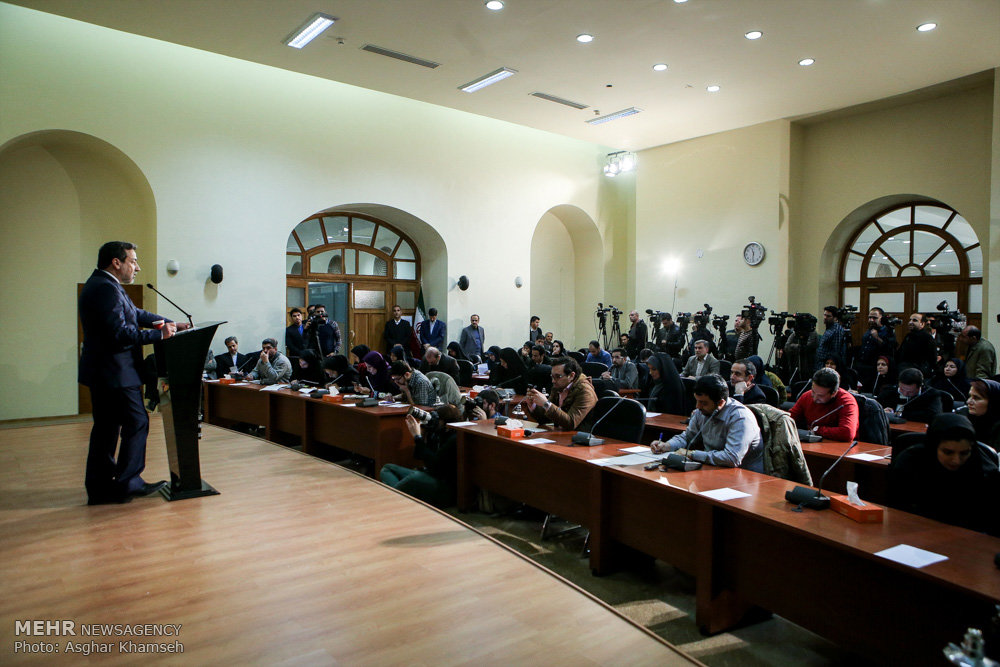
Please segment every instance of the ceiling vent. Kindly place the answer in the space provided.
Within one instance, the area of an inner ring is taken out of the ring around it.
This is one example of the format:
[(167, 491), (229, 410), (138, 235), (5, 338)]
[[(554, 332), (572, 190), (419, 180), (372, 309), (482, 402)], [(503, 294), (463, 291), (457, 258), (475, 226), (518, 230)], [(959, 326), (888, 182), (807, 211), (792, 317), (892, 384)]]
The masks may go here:
[(588, 108), (590, 106), (555, 96), (540, 92), (534, 92), (529, 95), (545, 100), (556, 103), (580, 110)]
[(362, 50), (399, 60), (424, 67), (432, 69), (439, 67), (441, 63), (438, 63), (370, 44), (366, 44), (360, 49)]

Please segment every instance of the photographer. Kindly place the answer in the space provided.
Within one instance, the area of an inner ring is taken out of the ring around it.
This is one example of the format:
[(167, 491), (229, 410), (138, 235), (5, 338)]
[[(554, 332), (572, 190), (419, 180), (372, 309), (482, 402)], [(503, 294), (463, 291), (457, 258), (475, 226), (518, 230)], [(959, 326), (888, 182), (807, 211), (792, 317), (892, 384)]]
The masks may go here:
[(840, 310), (835, 306), (826, 306), (823, 312), (823, 319), (826, 330), (819, 342), (815, 356), (814, 368), (823, 367), (826, 359), (832, 356), (842, 359), (844, 358), (845, 337), (846, 333), (844, 328), (840, 323)]
[(789, 373), (789, 384), (793, 377), (798, 380), (805, 380), (811, 377), (815, 363), (816, 351), (819, 345), (819, 337), (816, 331), (816, 317), (809, 313), (795, 313), (793, 330), (786, 340), (783, 354)]
[(492, 389), (486, 389), (479, 393), (476, 399), (470, 399), (466, 403), (465, 417), (470, 420), (477, 421), (492, 419), (497, 415), (501, 400), (497, 392)]
[(883, 356), (893, 358), (896, 345), (894, 329), (888, 323), (883, 309), (879, 307), (872, 307), (868, 314), (867, 331), (863, 334), (860, 349), (855, 365), (865, 381), (873, 371), (878, 358)]
[(670, 313), (666, 312), (661, 314), (661, 324), (656, 333), (655, 347), (658, 351), (666, 353), (675, 358), (679, 357), (683, 344), (683, 334), (678, 326), (674, 323)]
[(648, 340), (648, 331), (647, 326), (637, 310), (632, 310), (629, 314), (629, 318), (631, 326), (628, 332), (629, 340), (629, 344), (628, 348), (630, 357), (637, 357), (638, 351), (646, 347)]
[(317, 304), (313, 313), (309, 318), (304, 328), (304, 335), (307, 348), (315, 350), (321, 357), (327, 357), (339, 353), (341, 345), (341, 335), (338, 322), (328, 319), (325, 305)]
[[(457, 436), (455, 431), (445, 428), (448, 423), (463, 420), (463, 413), (456, 406), (444, 405), (432, 413), (415, 412), (405, 417), (405, 423), (414, 440), (414, 457), (424, 462), (425, 467), (418, 470), (390, 463), (384, 465), (379, 473), (379, 477), (382, 482), (406, 494), (440, 508), (453, 505), (456, 497), (457, 469)], [(414, 415), (426, 416), (426, 423), (422, 424)]]

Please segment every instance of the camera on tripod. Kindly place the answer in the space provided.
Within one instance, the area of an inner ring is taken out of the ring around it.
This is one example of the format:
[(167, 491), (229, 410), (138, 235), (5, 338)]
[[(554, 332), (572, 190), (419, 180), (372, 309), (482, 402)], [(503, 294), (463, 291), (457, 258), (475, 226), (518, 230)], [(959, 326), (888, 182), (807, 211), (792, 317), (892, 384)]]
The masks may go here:
[(816, 330), (817, 320), (816, 316), (810, 313), (794, 313), (793, 318), (795, 323), (794, 328), (797, 335), (804, 336)]
[(949, 304), (947, 300), (942, 300), (936, 307), (937, 313), (931, 314), (931, 325), (933, 329), (939, 332), (948, 332), (959, 333), (966, 327), (966, 316), (958, 310), (953, 311), (949, 309)]
[(839, 316), (842, 326), (846, 329), (851, 329), (856, 319), (858, 311), (858, 307), (851, 305), (845, 305), (839, 309)]
[(645, 312), (648, 316), (650, 321), (654, 328), (659, 327), (662, 321), (664, 315), (667, 315), (668, 313), (658, 310), (646, 309)]
[(707, 327), (712, 317), (713, 307), (706, 303), (704, 304), (704, 309), (695, 313), (694, 314), (691, 319), (698, 325), (702, 327)]
[(793, 318), (795, 314), (785, 311), (777, 312), (772, 310), (769, 318), (768, 319), (769, 324), (773, 327), (783, 328), (787, 320)]
[(749, 304), (742, 309), (741, 316), (749, 320), (752, 328), (756, 330), (766, 317), (767, 308), (763, 305), (756, 302), (755, 296), (749, 296), (748, 299)]
[(675, 321), (678, 326), (680, 330), (685, 331), (692, 318), (692, 312), (678, 312), (675, 317)]
[(725, 332), (727, 327), (727, 323), (731, 316), (727, 315), (721, 316), (717, 315), (713, 317), (711, 322), (712, 326), (721, 332)]
[(891, 328), (895, 328), (903, 324), (903, 319), (896, 317), (887, 315), (883, 319), (884, 325)]

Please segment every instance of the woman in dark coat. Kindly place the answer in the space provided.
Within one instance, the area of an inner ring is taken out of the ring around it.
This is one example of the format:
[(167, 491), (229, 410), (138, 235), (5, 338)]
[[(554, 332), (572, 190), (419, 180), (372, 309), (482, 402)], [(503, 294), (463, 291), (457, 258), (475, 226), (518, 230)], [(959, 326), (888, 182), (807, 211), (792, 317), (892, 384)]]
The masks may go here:
[(976, 379), (971, 384), (969, 397), (967, 403), (969, 418), (975, 429), (977, 439), (996, 449), (1000, 446), (1000, 382), (992, 380)]
[(863, 385), (864, 392), (875, 396), (888, 387), (895, 385), (897, 383), (896, 374), (892, 362), (887, 356), (879, 356), (876, 362), (874, 375), (867, 378)]
[(513, 389), (516, 394), (525, 394), (527, 391), (527, 381), (526, 377), (527, 369), (517, 351), (510, 347), (502, 349), (500, 353), (501, 379), (495, 386), (506, 388)]
[(371, 351), (363, 358), (363, 362), (359, 366), (359, 377), (358, 387), (361, 393), (370, 393), (371, 388), (380, 393), (387, 393), (391, 394), (399, 390), (393, 381), (389, 372), (389, 365), (379, 352)]
[(935, 374), (931, 382), (931, 386), (950, 395), (954, 402), (963, 404), (967, 401), (970, 387), (970, 382), (966, 375), (964, 362), (957, 358), (948, 359), (939, 372)]
[(369, 347), (363, 344), (359, 344), (351, 349), (351, 354), (355, 357), (355, 361), (353, 362), (356, 366), (361, 363), (366, 355), (371, 351)]
[(447, 354), (457, 360), (468, 360), (468, 358), (465, 354), (457, 341), (450, 341), (447, 346)]
[(677, 415), (685, 415), (684, 402), (684, 388), (678, 372), (670, 356), (665, 353), (654, 353), (647, 361), (651, 383), (650, 393), (647, 402), (647, 408), (652, 411)]
[(338, 354), (325, 358), (323, 362), (323, 368), (326, 375), (327, 384), (335, 384), (339, 389), (346, 390), (352, 389), (354, 384), (358, 381), (358, 375), (356, 369), (350, 365), (346, 357)]

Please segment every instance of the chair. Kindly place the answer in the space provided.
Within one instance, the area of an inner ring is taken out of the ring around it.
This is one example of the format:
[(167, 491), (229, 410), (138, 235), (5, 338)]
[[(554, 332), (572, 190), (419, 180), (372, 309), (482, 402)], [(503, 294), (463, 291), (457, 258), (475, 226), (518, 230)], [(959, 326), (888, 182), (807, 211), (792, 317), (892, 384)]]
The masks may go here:
[(547, 391), (551, 390), (552, 385), (551, 372), (551, 366), (547, 364), (538, 364), (530, 369), (527, 374), (527, 379), (528, 383), (533, 385), (538, 389)]
[(923, 444), (926, 439), (926, 433), (920, 432), (910, 432), (897, 435), (892, 442), (891, 461), (895, 462), (899, 454), (906, 449), (915, 445)]
[(997, 452), (989, 445), (985, 443), (976, 441), (975, 445), (984, 459), (990, 461), (995, 465), (1000, 465), (1000, 457)]
[(616, 398), (620, 397), (620, 394), (616, 391), (612, 389), (602, 389), (598, 394), (598, 399), (607, 397)]
[(765, 474), (812, 486), (813, 482), (800, 443), (795, 423), (787, 412), (766, 404), (752, 404), (746, 407), (754, 414), (761, 431), (764, 469)]
[(565, 355), (577, 361), (581, 365), (585, 363), (586, 357), (581, 353), (577, 351), (567, 351)]
[(641, 440), (645, 424), (646, 410), (641, 403), (633, 399), (623, 398), (616, 395), (600, 398), (586, 419), (582, 430), (592, 429), (592, 435), (636, 443)]
[(791, 402), (796, 402), (805, 389), (811, 385), (811, 380), (804, 380), (802, 381), (798, 381), (791, 385), (788, 392), (788, 397)]
[(649, 370), (648, 364), (637, 361), (636, 365), (638, 377), (638, 389), (640, 389), (640, 396), (648, 392)]
[(459, 384), (464, 387), (469, 387), (473, 385), (473, 375), (476, 367), (470, 361), (463, 359), (458, 359), (457, 362), (459, 369)]
[(755, 386), (758, 386), (764, 394), (766, 404), (770, 405), (774, 407), (779, 407), (779, 392), (773, 387), (759, 384)]
[(859, 424), (857, 440), (886, 446), (890, 445), (889, 425), (888, 418), (882, 406), (876, 400), (852, 394), (858, 406)]
[(604, 363), (598, 362), (584, 362), (582, 365), (582, 370), (584, 374), (592, 378), (599, 378), (603, 373), (608, 371), (610, 369)]
[(689, 415), (695, 408), (694, 388), (696, 383), (696, 378), (681, 378), (684, 389), (683, 404), (683, 410), (685, 415)]
[(719, 362), (720, 365), (719, 372), (722, 378), (728, 381), (730, 377), (732, 364), (733, 362), (726, 359), (720, 359)]

